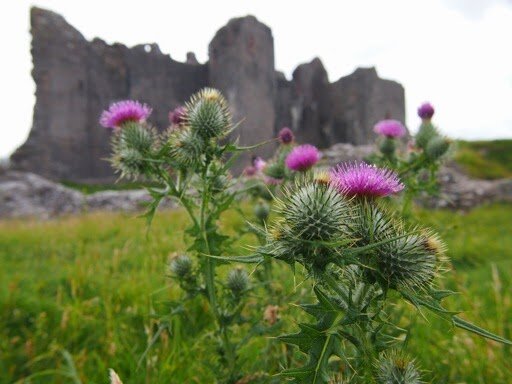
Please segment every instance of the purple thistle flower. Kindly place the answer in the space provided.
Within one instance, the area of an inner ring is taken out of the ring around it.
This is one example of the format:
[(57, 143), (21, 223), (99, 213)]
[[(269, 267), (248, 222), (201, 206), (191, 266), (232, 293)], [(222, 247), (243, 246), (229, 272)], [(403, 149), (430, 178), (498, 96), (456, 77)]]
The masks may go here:
[(141, 102), (130, 100), (126, 100), (113, 103), (109, 106), (109, 109), (102, 112), (100, 119), (100, 124), (106, 128), (117, 128), (122, 126), (126, 122), (140, 122), (145, 121), (147, 117), (151, 114), (152, 110), (148, 105), (139, 103)]
[(258, 172), (258, 171), (255, 166), (251, 166), (253, 165), (249, 166), (248, 166), (243, 170), (243, 174), (248, 177), (250, 177), (255, 176)]
[(281, 143), (283, 144), (287, 144), (291, 143), (294, 139), (294, 135), (291, 129), (287, 127), (285, 127), (281, 129), (278, 135), (278, 137)]
[(305, 144), (296, 147), (290, 152), (286, 158), (285, 162), (287, 167), (292, 170), (302, 172), (308, 170), (320, 160), (321, 155), (317, 148), (313, 145)]
[(398, 138), (404, 136), (406, 132), (405, 128), (400, 121), (394, 120), (383, 120), (379, 122), (374, 126), (374, 132), (382, 136), (385, 136), (389, 138)]
[(426, 102), (419, 106), (417, 111), (418, 115), (421, 119), (431, 119), (435, 112), (434, 108), (430, 103)]
[(252, 162), (257, 172), (261, 172), (265, 167), (267, 163), (266, 163), (265, 159), (264, 161), (261, 157), (255, 157)]
[(169, 112), (169, 122), (174, 125), (178, 125), (184, 122), (186, 117), (186, 109), (182, 106), (178, 106), (173, 110)]
[(351, 196), (382, 197), (398, 193), (405, 187), (400, 181), (397, 174), (391, 170), (370, 165), (363, 162), (358, 163), (354, 162), (341, 164), (331, 170), (331, 184), (335, 187), (343, 194)]

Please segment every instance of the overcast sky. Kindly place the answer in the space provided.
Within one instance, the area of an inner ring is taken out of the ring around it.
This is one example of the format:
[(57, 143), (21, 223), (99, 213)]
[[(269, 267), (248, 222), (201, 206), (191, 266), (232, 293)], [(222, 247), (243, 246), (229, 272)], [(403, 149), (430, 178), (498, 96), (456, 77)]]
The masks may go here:
[(207, 61), (207, 47), (215, 32), (231, 18), (251, 14), (271, 27), (274, 36), (276, 68), (289, 77), (298, 64), (306, 62), (317, 56), (322, 60), (332, 81), (349, 74), (359, 66), (375, 66), (381, 77), (398, 81), (406, 88), (407, 126), (414, 131), (417, 126), (416, 108), (422, 101), (431, 101), (436, 107), (435, 121), (444, 133), (454, 138), (512, 138), (512, 0), (379, 0), (337, 1), (243, 0), (187, 1), (47, 0), (34, 1), (7, 0), (3, 3), (0, 35), (2, 51), (0, 87), (3, 123), (0, 129), (0, 157), (7, 156), (26, 139), (31, 126), (35, 86), (30, 74), (32, 66), (30, 53), (29, 8), (34, 5), (52, 10), (62, 15), (88, 39), (99, 37), (110, 43), (119, 42), (129, 45), (156, 42), (164, 53), (169, 53), (173, 59), (184, 60), (187, 51), (194, 51), (201, 62)]

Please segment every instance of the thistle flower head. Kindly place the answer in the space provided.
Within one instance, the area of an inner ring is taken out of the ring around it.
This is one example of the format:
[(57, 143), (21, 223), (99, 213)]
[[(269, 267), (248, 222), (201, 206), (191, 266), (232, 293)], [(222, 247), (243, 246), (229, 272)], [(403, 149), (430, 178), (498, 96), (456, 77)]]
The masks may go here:
[(389, 235), (391, 241), (378, 248), (376, 258), (378, 274), (385, 284), (391, 288), (396, 289), (416, 290), (425, 288), (431, 285), (435, 277), (439, 275), (440, 266), (442, 261), (440, 251), (427, 236), (415, 233), (416, 231), (406, 231), (402, 228), (399, 228)]
[(329, 172), (325, 170), (320, 171), (316, 172), (315, 173), (313, 179), (316, 183), (327, 185), (330, 184), (331, 180), (331, 176)]
[(254, 210), (255, 217), (262, 222), (264, 222), (268, 217), (270, 212), (270, 208), (268, 204), (264, 201), (260, 201), (255, 205)]
[(261, 172), (265, 167), (267, 163), (267, 162), (260, 157), (256, 157), (252, 160), (252, 164), (258, 172)]
[(289, 144), (294, 141), (294, 136), (292, 131), (290, 128), (286, 127), (285, 127), (281, 129), (278, 135), (278, 137), (281, 143), (284, 144)]
[(249, 277), (247, 273), (243, 268), (238, 267), (231, 270), (228, 274), (226, 282), (226, 286), (231, 290), (234, 295), (239, 295), (247, 289), (249, 285)]
[(285, 178), (286, 174), (286, 172), (283, 164), (279, 162), (274, 161), (266, 165), (263, 172), (264, 172), (265, 176), (267, 176), (274, 179), (281, 180)]
[(378, 197), (388, 196), (399, 192), (405, 187), (400, 181), (396, 173), (388, 169), (382, 168), (378, 168), (373, 165), (369, 165), (363, 162), (345, 163), (339, 165), (331, 171), (331, 182), (340, 192), (349, 196)]
[(399, 351), (394, 350), (382, 355), (380, 359), (375, 364), (375, 379), (378, 384), (422, 384), (421, 376), (415, 361)]
[(178, 106), (173, 110), (169, 112), (169, 122), (174, 125), (178, 125), (182, 123), (186, 120), (186, 111), (185, 107), (181, 106)]
[(450, 141), (446, 138), (442, 136), (434, 136), (428, 141), (425, 152), (429, 158), (434, 160), (438, 159), (444, 155), (448, 150), (450, 146)]
[(145, 121), (152, 111), (150, 107), (137, 101), (129, 100), (116, 102), (111, 104), (108, 110), (103, 111), (100, 118), (100, 124), (106, 128), (118, 128), (129, 122), (135, 122), (137, 123)]
[(285, 163), (288, 168), (295, 171), (299, 171), (303, 172), (308, 170), (316, 164), (321, 158), (321, 154), (315, 146), (306, 144), (295, 147), (286, 158)]
[(383, 120), (379, 122), (374, 126), (374, 132), (382, 136), (390, 138), (398, 138), (404, 136), (406, 132), (406, 130), (402, 123), (396, 120)]
[(435, 112), (434, 108), (431, 103), (425, 102), (419, 106), (417, 111), (418, 115), (421, 119), (427, 119), (427, 120), (431, 119)]
[(111, 160), (112, 165), (116, 171), (120, 172), (122, 177), (128, 177), (135, 178), (139, 175), (143, 174), (148, 170), (149, 164), (147, 160), (152, 155), (157, 139), (156, 132), (152, 129), (133, 122), (128, 122), (123, 125), (123, 129), (116, 132), (112, 139), (113, 154)]
[(185, 255), (180, 255), (173, 258), (170, 263), (169, 268), (171, 272), (178, 278), (183, 279), (190, 275), (192, 272), (192, 261), (189, 256)]
[(247, 177), (252, 177), (256, 175), (258, 171), (257, 171), (256, 167), (252, 166), (249, 166), (245, 167), (242, 173)]
[(231, 126), (231, 115), (229, 111), (228, 105), (224, 97), (217, 90), (210, 88), (205, 88), (192, 96), (191, 100), (186, 105), (187, 115), (186, 120), (192, 131), (204, 139), (221, 138), (228, 133)]
[(291, 233), (296, 239), (313, 240), (320, 240), (327, 241), (341, 234), (344, 229), (344, 223), (350, 211), (347, 201), (333, 188), (329, 185), (321, 184), (312, 182), (301, 185), (292, 190), (287, 190), (282, 200), (278, 201), (277, 206), (278, 211), (283, 216), (285, 224), (289, 227)]
[(426, 151), (427, 146), (431, 139), (440, 135), (437, 130), (431, 122), (427, 120), (424, 120), (421, 125), (415, 137), (415, 142), (418, 147)]
[(186, 126), (180, 129), (170, 131), (167, 141), (169, 149), (169, 155), (176, 167), (182, 169), (193, 168), (199, 164), (202, 158), (206, 144), (204, 140), (198, 135), (192, 131), (190, 127)]

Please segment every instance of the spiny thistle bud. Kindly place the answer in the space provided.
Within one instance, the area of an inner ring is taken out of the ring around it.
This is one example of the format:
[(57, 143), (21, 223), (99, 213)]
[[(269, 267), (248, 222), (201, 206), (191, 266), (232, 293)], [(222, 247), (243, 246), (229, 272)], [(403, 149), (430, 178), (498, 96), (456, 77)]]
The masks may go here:
[(111, 161), (114, 168), (121, 173), (122, 177), (135, 177), (146, 172), (149, 166), (147, 159), (151, 156), (157, 141), (155, 131), (137, 123), (130, 122), (123, 125), (123, 129), (115, 133), (112, 141), (113, 153)]
[(378, 384), (418, 384), (422, 383), (420, 373), (416, 366), (415, 361), (398, 351), (393, 351), (384, 355), (375, 363), (375, 379)]
[(228, 172), (222, 170), (222, 165), (217, 162), (213, 162), (210, 167), (207, 174), (208, 179), (211, 186), (211, 191), (214, 193), (219, 193), (225, 191), (229, 187), (231, 179), (231, 174)]
[(242, 268), (238, 267), (231, 270), (228, 274), (226, 282), (226, 286), (232, 291), (232, 293), (238, 296), (248, 288), (249, 284), (249, 278), (247, 272)]
[(385, 137), (383, 141), (381, 142), (380, 146), (380, 150), (386, 157), (390, 157), (395, 153), (396, 147), (396, 140), (393, 140), (395, 139), (389, 137)]
[(168, 116), (169, 118), (169, 122), (174, 125), (179, 125), (185, 122), (186, 120), (186, 110), (183, 106), (179, 106), (174, 109), (174, 110), (170, 111)]
[(415, 142), (418, 147), (426, 150), (428, 143), (433, 137), (438, 136), (437, 130), (430, 121), (423, 121), (420, 127), (418, 132), (415, 137)]
[(275, 179), (279, 180), (284, 178), (286, 174), (285, 171), (284, 165), (278, 162), (271, 162), (273, 163), (268, 163), (263, 170), (264, 174), (269, 177)]
[(181, 127), (183, 128), (171, 131), (168, 138), (169, 152), (170, 157), (178, 168), (186, 168), (193, 167), (200, 163), (206, 144), (204, 140), (196, 134), (188, 127)]
[(219, 91), (211, 88), (205, 88), (192, 96), (191, 100), (186, 104), (187, 114), (187, 123), (195, 134), (199, 135), (202, 139), (220, 138), (227, 134), (231, 125), (231, 115), (226, 101)]
[(438, 274), (439, 268), (437, 255), (435, 251), (425, 246), (427, 244), (424, 236), (419, 235), (412, 233), (408, 233), (401, 228), (391, 235), (396, 239), (379, 247), (377, 251), (376, 259), (378, 272), (379, 276), (388, 287), (395, 289), (421, 289), (429, 286)]
[(269, 215), (270, 209), (269, 205), (266, 202), (260, 201), (255, 205), (254, 209), (254, 213), (257, 218), (262, 222), (263, 222), (267, 219)]
[(426, 147), (426, 154), (430, 159), (435, 160), (443, 156), (448, 150), (450, 146), (450, 142), (447, 138), (440, 136), (436, 136), (431, 138), (428, 143)]
[(350, 213), (348, 202), (333, 188), (329, 185), (325, 185), (317, 183), (308, 183), (290, 191), (285, 191), (285, 197), (280, 201), (278, 201), (278, 209), (282, 215), (292, 234), (296, 238), (308, 240), (329, 240), (340, 235), (343, 230), (343, 225), (345, 220)]
[(172, 274), (173, 274), (180, 279), (184, 279), (190, 276), (192, 272), (192, 261), (189, 256), (185, 255), (180, 255), (175, 257), (171, 260), (169, 268)]

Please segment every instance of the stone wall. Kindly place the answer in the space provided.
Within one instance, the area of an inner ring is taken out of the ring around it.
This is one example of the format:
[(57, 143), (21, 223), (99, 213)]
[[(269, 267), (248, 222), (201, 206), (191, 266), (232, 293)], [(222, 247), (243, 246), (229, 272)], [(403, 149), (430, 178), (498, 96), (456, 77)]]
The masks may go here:
[[(400, 84), (379, 78), (374, 68), (359, 69), (331, 84), (320, 59), (298, 66), (291, 81), (275, 70), (273, 38), (270, 29), (252, 16), (233, 19), (217, 32), (209, 46), (209, 63), (199, 64), (192, 53), (188, 53), (186, 63), (178, 62), (161, 52), (156, 44), (141, 45), (129, 48), (121, 44), (108, 45), (99, 38), (89, 42), (59, 15), (39, 8), (31, 8), (32, 53), (34, 68), (32, 73), (36, 86), (36, 102), (31, 132), (27, 140), (10, 158), (14, 169), (33, 172), (54, 180), (61, 180), (105, 182), (114, 180), (113, 172), (105, 158), (109, 156), (109, 132), (98, 125), (99, 114), (114, 100), (135, 99), (149, 104), (155, 109), (149, 121), (161, 128), (168, 126), (167, 115), (169, 110), (183, 103), (193, 93), (205, 86), (217, 87), (226, 95), (232, 107), (235, 121), (244, 121), (237, 133), (241, 143), (249, 145), (269, 139), (283, 126), (292, 127), (301, 142), (309, 142), (323, 148), (338, 142), (364, 144), (373, 140), (372, 127), (379, 119), (391, 117), (404, 121), (405, 115), (404, 89)], [(256, 150), (255, 154), (266, 156), (272, 152), (272, 146)]]

